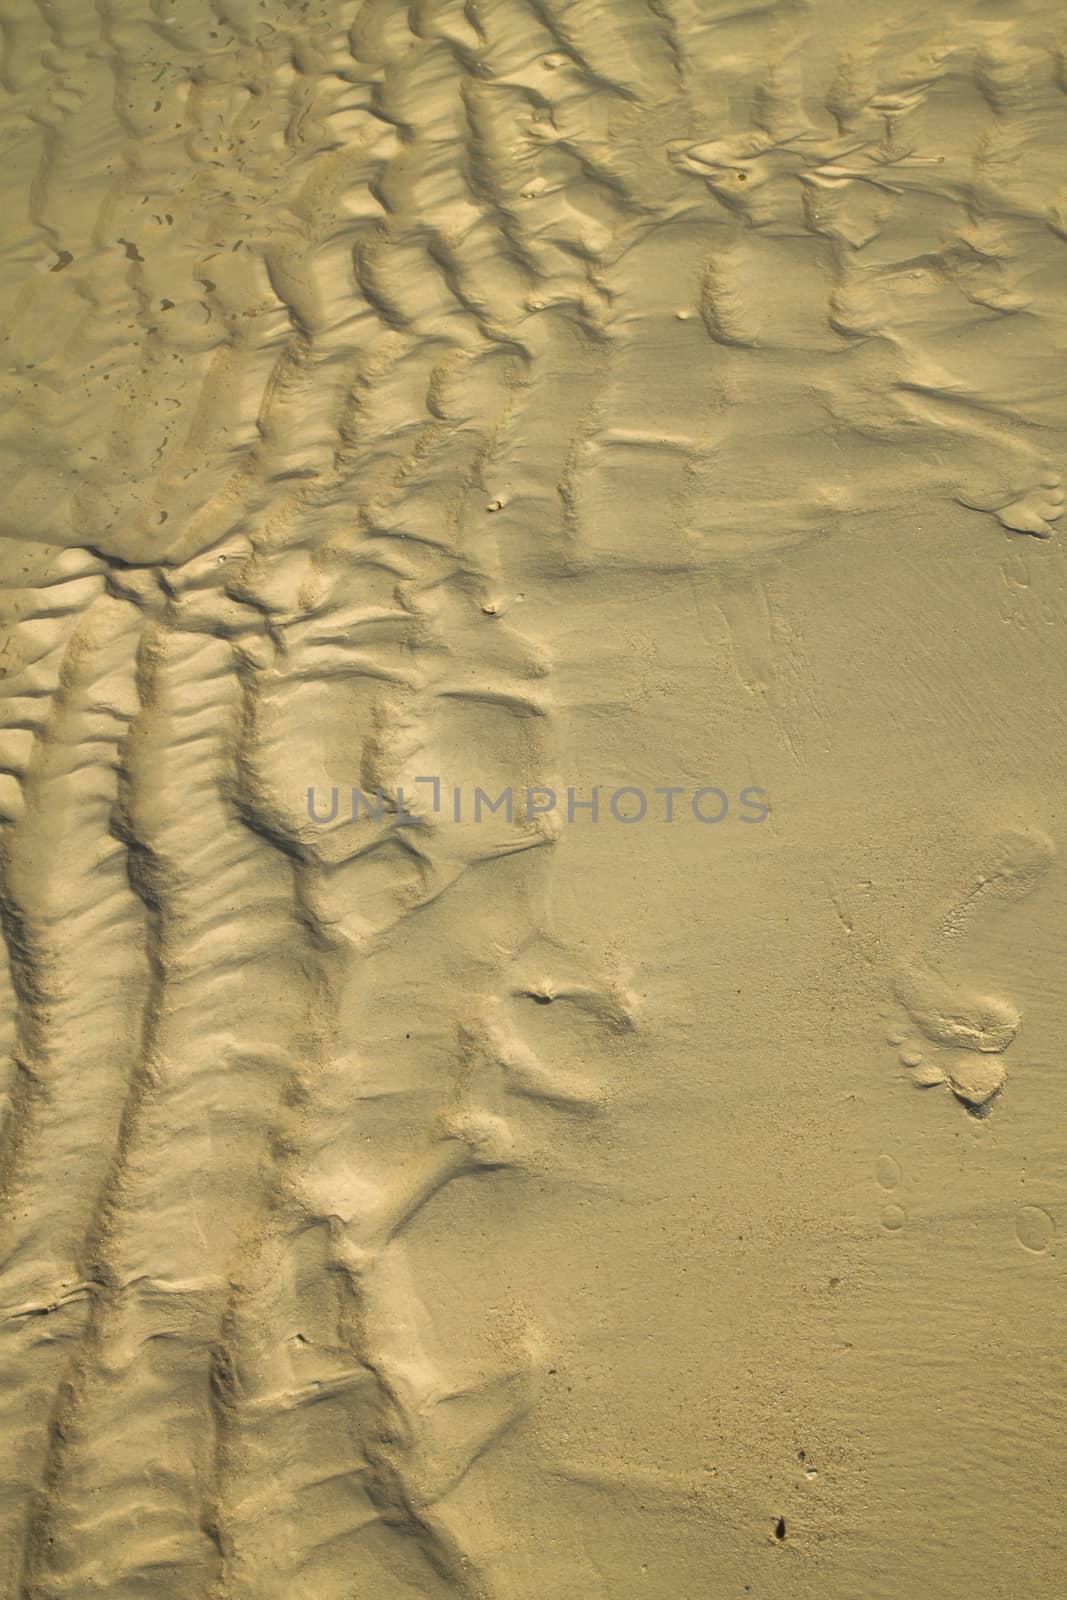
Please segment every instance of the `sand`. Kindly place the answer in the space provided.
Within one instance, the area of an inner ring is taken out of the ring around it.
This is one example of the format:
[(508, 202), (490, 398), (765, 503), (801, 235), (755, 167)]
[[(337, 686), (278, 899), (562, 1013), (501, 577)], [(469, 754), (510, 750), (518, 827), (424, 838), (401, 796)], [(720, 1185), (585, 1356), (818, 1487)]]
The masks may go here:
[(5, 1600), (919, 1600), (1055, 1600), (1063, 1588), (1064, 1307), (1065, 573), (1061, 476), (1067, 468), (1067, 17), (1051, 0), (812, 0), (744, 6), (713, 0), (2, 0), (0, 895), (3, 919), (0, 1181), (0, 1595)]

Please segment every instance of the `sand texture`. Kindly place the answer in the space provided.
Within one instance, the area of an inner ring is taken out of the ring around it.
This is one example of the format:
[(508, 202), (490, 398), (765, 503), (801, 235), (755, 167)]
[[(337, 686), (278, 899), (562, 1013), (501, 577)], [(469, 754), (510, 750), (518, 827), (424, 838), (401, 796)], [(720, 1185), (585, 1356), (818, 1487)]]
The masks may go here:
[(1067, 10), (1045, 0), (43, 0), (0, 0), (0, 701), (0, 1600), (1060, 1600), (1067, 1562), (1064, 1506), (1067, 697)]

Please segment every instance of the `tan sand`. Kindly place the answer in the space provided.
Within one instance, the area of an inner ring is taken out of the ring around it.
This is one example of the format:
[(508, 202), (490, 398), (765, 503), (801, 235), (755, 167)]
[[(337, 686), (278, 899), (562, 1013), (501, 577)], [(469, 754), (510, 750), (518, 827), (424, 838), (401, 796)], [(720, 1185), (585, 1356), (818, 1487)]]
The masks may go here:
[(1059, 526), (1067, 439), (1067, 14), (1052, 0), (769, 0), (1, 0), (3, 600), (0, 873), (4, 937), (0, 1277), (0, 1597), (4, 1600), (974, 1600), (1056, 1600), (1063, 1592), (1064, 1020), (1067, 575)]

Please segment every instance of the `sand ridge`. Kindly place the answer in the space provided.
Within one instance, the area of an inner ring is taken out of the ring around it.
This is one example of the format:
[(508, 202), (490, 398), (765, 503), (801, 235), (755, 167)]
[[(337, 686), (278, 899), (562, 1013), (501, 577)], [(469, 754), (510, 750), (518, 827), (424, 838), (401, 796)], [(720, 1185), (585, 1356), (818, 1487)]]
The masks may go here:
[[(1057, 1435), (1060, 1017), (1064, 460), (1067, 42), (1054, 5), (707, 4), (705, 0), (204, 0), (0, 0), (5, 201), (0, 911), (3, 925), (0, 1595), (252, 1600), (379, 1596), (869, 1596), (1054, 1595), (1063, 1546), (1048, 1505)], [(765, 827), (563, 825), (552, 815), (402, 816), (425, 775), (483, 790), (756, 787), (772, 798)], [(383, 814), (313, 821), (307, 794), (381, 793)]]

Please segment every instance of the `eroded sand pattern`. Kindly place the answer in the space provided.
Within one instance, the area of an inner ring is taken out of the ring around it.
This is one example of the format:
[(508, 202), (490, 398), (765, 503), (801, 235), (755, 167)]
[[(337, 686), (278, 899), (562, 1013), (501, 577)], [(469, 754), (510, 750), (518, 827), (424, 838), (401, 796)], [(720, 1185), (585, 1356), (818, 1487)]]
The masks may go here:
[(3, 171), (0, 900), (4, 941), (0, 1159), (0, 1597), (4, 1600), (726, 1600), (1055, 1599), (1067, 1557), (1057, 1494), (1063, 1427), (1064, 818), (1067, 403), (1067, 20), (1047, 2), (612, 0), (0, 0)]

